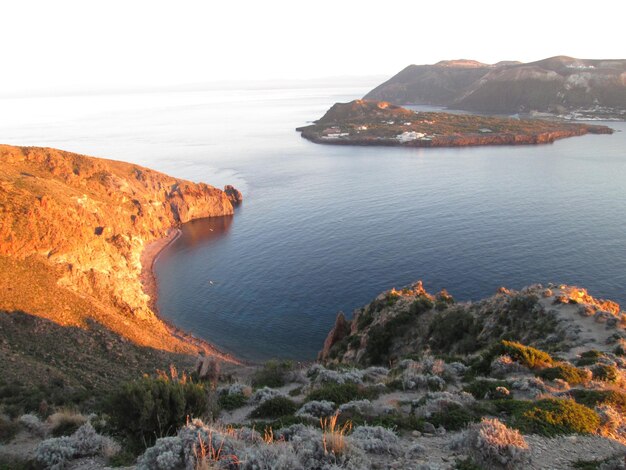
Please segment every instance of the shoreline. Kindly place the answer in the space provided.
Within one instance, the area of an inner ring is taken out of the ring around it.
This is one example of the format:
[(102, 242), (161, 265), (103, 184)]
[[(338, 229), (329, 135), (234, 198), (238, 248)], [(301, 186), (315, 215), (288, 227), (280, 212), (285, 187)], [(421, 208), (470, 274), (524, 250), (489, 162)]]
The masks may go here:
[(249, 363), (238, 358), (232, 354), (220, 350), (214, 345), (205, 340), (196, 337), (192, 334), (176, 326), (171, 322), (160, 315), (157, 305), (158, 295), (158, 288), (156, 276), (154, 269), (156, 262), (163, 251), (181, 236), (182, 232), (179, 227), (170, 228), (166, 236), (161, 238), (156, 239), (146, 244), (143, 249), (140, 257), (142, 268), (140, 276), (140, 280), (143, 292), (148, 295), (150, 299), (148, 305), (158, 320), (164, 324), (168, 331), (173, 337), (198, 349), (198, 355), (212, 356), (219, 360), (235, 365), (248, 365)]

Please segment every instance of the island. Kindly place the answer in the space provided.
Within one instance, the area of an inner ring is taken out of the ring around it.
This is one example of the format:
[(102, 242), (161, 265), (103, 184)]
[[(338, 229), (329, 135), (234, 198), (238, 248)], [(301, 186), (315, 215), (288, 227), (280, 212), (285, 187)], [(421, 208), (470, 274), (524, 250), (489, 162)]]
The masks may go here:
[(556, 56), (533, 62), (503, 61), (493, 64), (487, 64), (472, 60), (444, 60), (434, 64), (410, 65), (365, 95), (363, 99), (388, 101), (398, 105), (423, 104), (481, 113), (547, 115), (572, 120), (626, 120), (626, 114), (626, 59), (589, 60), (563, 56)]
[(614, 131), (606, 126), (538, 119), (525, 119), (439, 112), (428, 112), (416, 111), (383, 101), (359, 100), (346, 103), (335, 103), (322, 118), (310, 125), (297, 128), (302, 137), (316, 143), (342, 145), (425, 147), (457, 147), (487, 145), (521, 145), (551, 143), (558, 139), (591, 133), (596, 134), (610, 134)]

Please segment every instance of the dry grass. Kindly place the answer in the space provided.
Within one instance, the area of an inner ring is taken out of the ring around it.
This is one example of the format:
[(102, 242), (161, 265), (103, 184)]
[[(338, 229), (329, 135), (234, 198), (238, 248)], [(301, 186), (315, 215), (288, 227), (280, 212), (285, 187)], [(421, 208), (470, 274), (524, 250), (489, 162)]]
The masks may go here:
[(325, 453), (332, 453), (335, 455), (341, 455), (345, 449), (345, 435), (352, 430), (352, 422), (349, 420), (342, 425), (338, 425), (339, 412), (334, 415), (326, 418), (320, 418), (320, 423), (323, 435), (323, 445)]
[(218, 446), (213, 445), (213, 433), (211, 429), (208, 436), (206, 443), (198, 432), (198, 444), (195, 445), (193, 449), (194, 456), (196, 460), (195, 470), (216, 470), (220, 468), (220, 462), (227, 461), (234, 463), (234, 464), (239, 466), (240, 462), (237, 456), (223, 453), (224, 441), (224, 437)]
[(48, 417), (47, 422), (53, 435), (61, 435), (70, 434), (81, 426), (87, 422), (87, 418), (79, 412), (72, 409), (61, 409)]

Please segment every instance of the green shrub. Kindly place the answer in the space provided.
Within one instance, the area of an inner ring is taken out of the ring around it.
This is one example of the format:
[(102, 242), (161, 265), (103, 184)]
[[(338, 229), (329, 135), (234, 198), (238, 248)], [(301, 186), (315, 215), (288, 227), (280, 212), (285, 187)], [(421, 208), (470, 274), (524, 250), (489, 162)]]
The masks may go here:
[(501, 353), (509, 355), (513, 359), (527, 367), (533, 369), (551, 366), (554, 362), (551, 356), (545, 352), (529, 346), (526, 346), (518, 342), (515, 342), (503, 340), (501, 343)]
[(0, 442), (7, 442), (11, 440), (17, 433), (19, 429), (19, 425), (15, 421), (8, 419), (6, 419), (0, 416)]
[(301, 394), (302, 394), (303, 387), (297, 387), (293, 389), (291, 389), (288, 393), (288, 395), (294, 397), (298, 396)]
[(605, 356), (602, 352), (595, 350), (590, 350), (580, 354), (580, 358), (576, 362), (576, 366), (585, 366), (595, 364), (601, 358)]
[(435, 316), (430, 324), (428, 336), (431, 348), (436, 351), (442, 351), (447, 353), (456, 352), (463, 354), (468, 354), (473, 352), (480, 348), (481, 346), (477, 338), (482, 329), (482, 325), (480, 321), (474, 317), (471, 313), (463, 309), (457, 308), (452, 308), (439, 313)]
[(568, 393), (576, 402), (591, 408), (600, 405), (610, 405), (626, 413), (626, 393), (613, 390), (598, 390), (576, 389), (571, 389)]
[(496, 389), (500, 387), (510, 388), (510, 382), (499, 380), (492, 380), (478, 379), (472, 381), (463, 388), (463, 391), (470, 393), (477, 399), (481, 400), (486, 398), (493, 399), (503, 399), (512, 398), (510, 395), (506, 396), (500, 396)]
[(456, 404), (452, 404), (441, 411), (432, 414), (428, 419), (435, 427), (442, 426), (448, 431), (454, 431), (459, 430), (465, 427), (470, 423), (480, 421), (480, 414), (471, 409)]
[(592, 371), (594, 380), (598, 380), (606, 382), (613, 383), (617, 382), (619, 378), (619, 373), (616, 367), (609, 365), (600, 364), (593, 367)]
[(410, 307), (410, 313), (413, 315), (418, 315), (428, 311), (432, 309), (434, 305), (432, 301), (428, 297), (421, 295), (416, 298), (412, 303)]
[(253, 387), (258, 388), (264, 387), (277, 388), (284, 386), (286, 383), (286, 379), (287, 373), (293, 370), (293, 363), (290, 361), (282, 361), (270, 360), (264, 364), (263, 368), (256, 371), (252, 377), (251, 381)]
[(400, 337), (415, 320), (415, 316), (408, 312), (407, 310), (396, 315), (383, 324), (376, 325), (371, 328), (368, 335), (366, 350), (366, 356), (371, 364), (384, 364), (390, 359), (389, 352), (394, 339)]
[(515, 313), (520, 314), (530, 313), (538, 302), (539, 298), (534, 294), (526, 295), (520, 294), (511, 298), (509, 305), (509, 309), (511, 314)]
[(564, 399), (545, 399), (534, 402), (514, 400), (501, 401), (497, 404), (499, 409), (508, 411), (510, 418), (510, 425), (525, 433), (539, 434), (550, 437), (563, 434), (590, 434), (595, 432), (600, 424), (600, 418), (593, 410), (572, 400)]
[(590, 379), (588, 371), (575, 367), (568, 363), (559, 363), (553, 367), (543, 369), (537, 372), (536, 375), (546, 380), (562, 379), (571, 385), (575, 385), (587, 383)]
[(224, 393), (219, 396), (218, 403), (221, 408), (227, 410), (232, 410), (240, 408), (246, 405), (248, 400), (246, 396), (241, 393), (236, 393), (232, 394)]
[(111, 416), (111, 425), (135, 444), (153, 444), (156, 438), (175, 434), (178, 428), (185, 424), (187, 417), (201, 417), (207, 412), (209, 405), (208, 395), (203, 385), (191, 383), (185, 383), (158, 378), (145, 377), (140, 380), (124, 384), (120, 389), (113, 393), (107, 405), (107, 413)]
[(307, 401), (331, 401), (338, 405), (350, 402), (350, 401), (366, 399), (373, 399), (378, 396), (378, 392), (374, 389), (366, 387), (362, 385), (351, 383), (338, 384), (334, 383), (327, 383), (309, 393), (307, 397)]
[(457, 460), (455, 463), (454, 469), (457, 470), (485, 470), (484, 467), (483, 467), (473, 462), (469, 457), (462, 460)]
[(298, 408), (295, 402), (288, 398), (282, 396), (278, 396), (267, 400), (262, 403), (256, 408), (252, 412), (250, 415), (253, 418), (267, 418), (274, 419), (287, 416), (292, 415), (296, 412)]

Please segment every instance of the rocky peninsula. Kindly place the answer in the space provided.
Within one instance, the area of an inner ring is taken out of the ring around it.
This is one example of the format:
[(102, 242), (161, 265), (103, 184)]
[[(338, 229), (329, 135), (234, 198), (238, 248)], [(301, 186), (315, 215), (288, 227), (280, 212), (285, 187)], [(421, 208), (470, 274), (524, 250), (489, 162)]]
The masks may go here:
[[(67, 383), (106, 382), (114, 377), (114, 370), (124, 370), (123, 375), (136, 374), (138, 370), (154, 370), (153, 364), (169, 354), (171, 359), (195, 356), (200, 350), (228, 361), (236, 360), (163, 322), (155, 313), (153, 301), (156, 292), (150, 280), (152, 260), (181, 224), (197, 218), (233, 215), (233, 204), (241, 203), (242, 195), (232, 186), (223, 191), (205, 184), (182, 180), (133, 164), (84, 156), (48, 148), (1, 146), (0, 150), (0, 320), (6, 329), (16, 331), (5, 337), (0, 352), (9, 367), (3, 368), (4, 377), (27, 382), (45, 377), (48, 382), (59, 378)], [(23, 353), (20, 335), (34, 343), (50, 345), (50, 352), (41, 356)], [(77, 351), (72, 362), (54, 352), (56, 344), (64, 344), (68, 351)], [(103, 364), (103, 370), (111, 370), (111, 378), (101, 371), (85, 371), (84, 361)], [(76, 344), (65, 344), (70, 337)]]
[(297, 128), (302, 137), (316, 143), (338, 145), (422, 147), (458, 147), (492, 145), (529, 145), (551, 143), (558, 139), (588, 134), (610, 134), (614, 131), (606, 126), (537, 119), (520, 119), (437, 112), (418, 112), (383, 101), (355, 100), (348, 103), (335, 103), (323, 117), (311, 125)]

